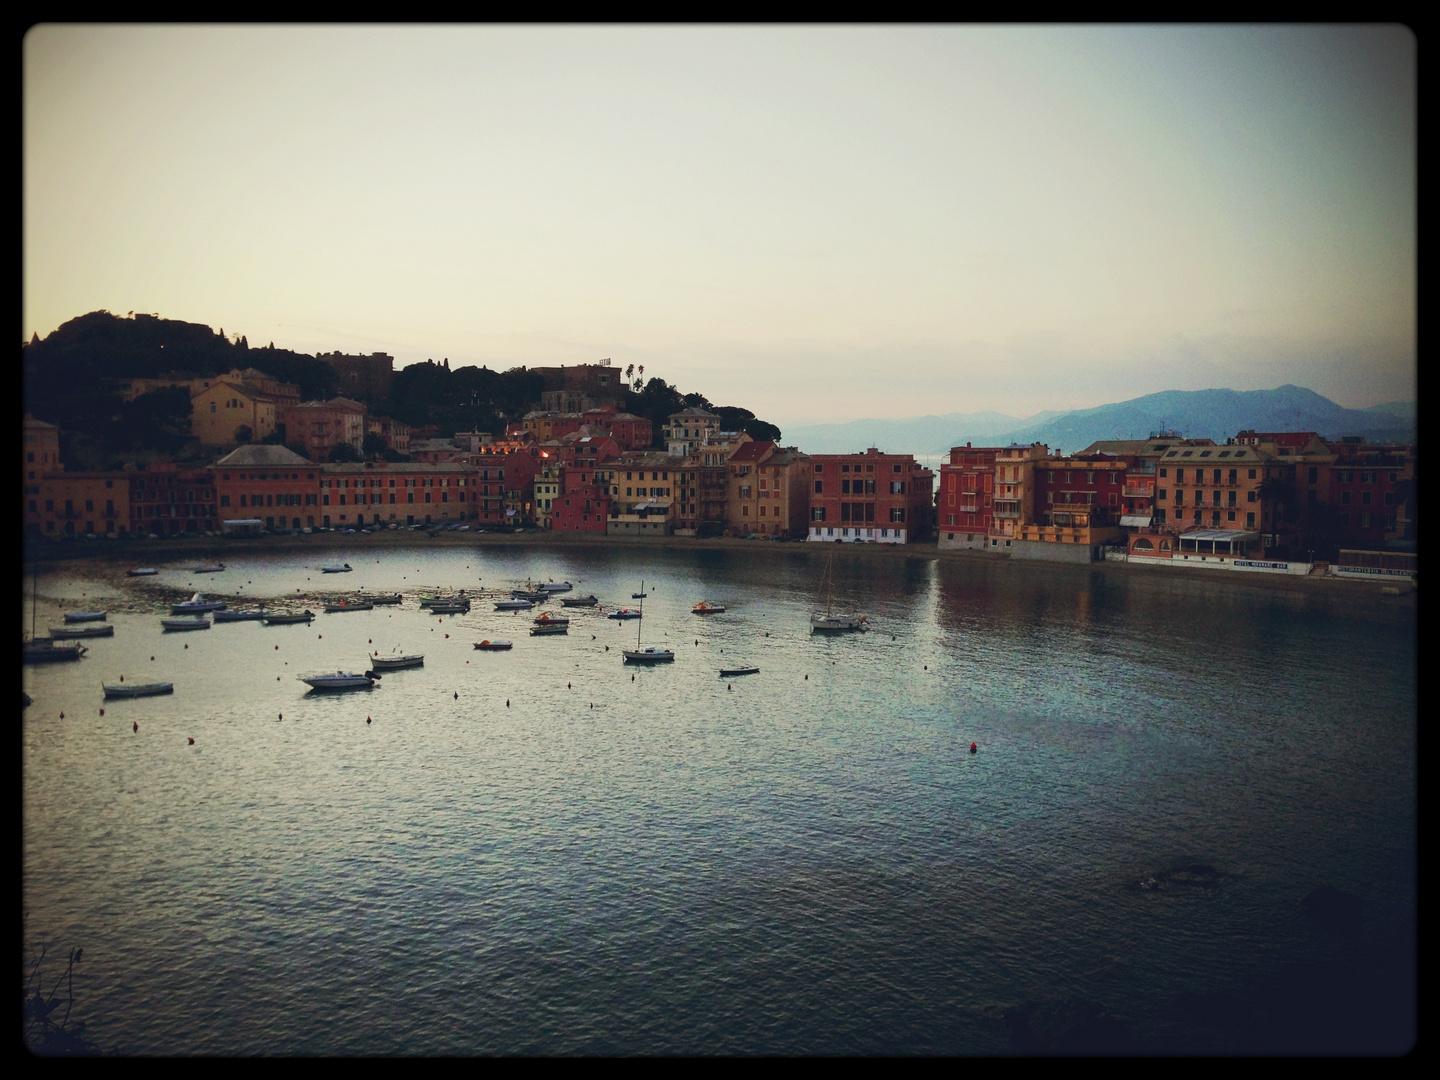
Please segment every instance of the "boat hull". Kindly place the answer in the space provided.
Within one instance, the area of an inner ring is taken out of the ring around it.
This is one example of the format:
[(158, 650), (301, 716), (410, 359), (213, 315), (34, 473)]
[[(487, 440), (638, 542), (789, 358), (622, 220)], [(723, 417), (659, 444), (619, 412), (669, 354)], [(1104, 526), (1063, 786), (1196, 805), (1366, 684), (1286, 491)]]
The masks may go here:
[(328, 605), (323, 609), (327, 613), (337, 613), (351, 611), (358, 611), (373, 610), (373, 605), (369, 603), (358, 603), (356, 604), (348, 604)]
[(422, 667), (424, 663), (424, 655), (417, 655), (395, 658), (385, 658), (373, 657), (370, 662), (372, 669), (380, 672)]
[(258, 621), (268, 618), (263, 611), (253, 610), (248, 611), (216, 611), (212, 616), (215, 622)]
[(371, 677), (363, 674), (345, 673), (337, 673), (336, 675), (304, 676), (298, 677), (316, 692), (335, 692), (351, 690), (372, 689), (374, 684)]
[(746, 668), (720, 669), (720, 677), (735, 677), (759, 673), (759, 667), (748, 667)]
[(108, 612), (104, 611), (98, 611), (96, 612), (69, 612), (64, 615), (64, 621), (67, 623), (80, 623), (106, 620)]
[(173, 683), (157, 683), (156, 684), (114, 685), (107, 685), (103, 687), (105, 699), (130, 698), (164, 695), (173, 693)]
[(623, 650), (624, 662), (629, 664), (650, 665), (673, 662), (675, 658), (673, 652), (668, 650), (655, 650), (644, 649), (640, 650)]
[(586, 607), (598, 605), (598, 599), (592, 595), (585, 597), (567, 597), (561, 599), (561, 604), (566, 607)]
[(312, 622), (314, 615), (307, 610), (304, 614), (288, 614), (268, 616), (264, 621), (264, 625), (288, 625)]
[(539, 636), (562, 635), (568, 634), (568, 625), (541, 625), (532, 627), (530, 632), (531, 636)]
[(84, 627), (50, 628), (50, 638), (56, 640), (107, 637), (113, 636), (115, 627), (108, 625), (101, 627)]
[(22, 662), (28, 664), (37, 664), (75, 661), (81, 658), (87, 650), (82, 646), (77, 645), (73, 647), (61, 646), (51, 646), (47, 643), (43, 645), (34, 645), (26, 646), (22, 651)]
[(205, 630), (211, 628), (211, 621), (207, 618), (198, 618), (196, 619), (162, 619), (162, 626), (165, 631), (180, 631)]
[(482, 642), (474, 643), (474, 649), (484, 651), (507, 651), (513, 648), (513, 642), (502, 640), (491, 641), (487, 640)]

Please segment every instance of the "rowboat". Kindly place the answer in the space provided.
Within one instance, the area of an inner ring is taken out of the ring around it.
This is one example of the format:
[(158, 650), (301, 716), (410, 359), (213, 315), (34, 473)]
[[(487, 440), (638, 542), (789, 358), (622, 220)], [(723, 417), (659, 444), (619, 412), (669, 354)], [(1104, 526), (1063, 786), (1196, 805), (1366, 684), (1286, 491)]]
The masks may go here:
[(56, 628), (50, 628), (50, 636), (51, 640), (86, 638), (105, 637), (114, 636), (114, 625), (107, 625), (101, 626)]
[(267, 614), (263, 610), (249, 609), (250, 610), (227, 611), (217, 611), (213, 613), (213, 618), (216, 623), (236, 621), (257, 621), (267, 618)]
[(130, 576), (153, 576), (159, 573), (156, 568), (143, 567), (130, 569), (127, 573)]
[(608, 614), (606, 618), (617, 620), (622, 620), (637, 619), (641, 618), (641, 613), (633, 609), (619, 609)]
[(284, 625), (300, 623), (308, 623), (313, 620), (315, 614), (307, 609), (301, 613), (284, 613), (267, 615), (264, 621), (265, 625)]
[(353, 611), (373, 610), (373, 604), (366, 602), (348, 602), (342, 601), (338, 603), (327, 603), (324, 608), (325, 613), (333, 613)]
[(511, 642), (507, 640), (491, 640), (487, 639), (480, 642), (474, 643), (474, 648), (478, 650), (487, 651), (504, 651), (509, 650), (513, 647)]
[(570, 591), (574, 588), (570, 582), (549, 582), (541, 585), (540, 589), (548, 593), (557, 593)]
[(326, 574), (352, 572), (352, 567), (347, 563), (341, 564), (329, 564), (321, 567), (321, 572)]
[(570, 621), (568, 617), (557, 615), (551, 612), (543, 612), (534, 618), (534, 623), (542, 625), (568, 625)]
[(736, 668), (720, 669), (719, 673), (721, 677), (731, 677), (748, 675), (758, 673), (760, 669), (757, 667), (745, 667), (741, 668)]
[(531, 627), (531, 636), (543, 636), (545, 635), (568, 634), (568, 622), (566, 623), (560, 623), (538, 624)]
[(533, 601), (525, 599), (509, 599), (496, 601), (494, 605), (495, 609), (504, 611), (509, 610), (527, 610), (535, 606)]
[(448, 604), (460, 602), (462, 600), (467, 600), (465, 590), (460, 590), (458, 594), (447, 596), (423, 596), (420, 598), (419, 605), (422, 609), (431, 607), (437, 604)]
[(162, 619), (162, 627), (167, 631), (179, 631), (209, 629), (211, 625), (210, 619), (202, 614), (190, 617)]
[(173, 683), (165, 682), (156, 683), (103, 685), (104, 697), (108, 699), (117, 698), (131, 698), (161, 695), (173, 693)]
[(67, 623), (77, 623), (97, 621), (104, 621), (107, 617), (107, 611), (83, 611), (79, 612), (69, 612), (64, 614), (64, 621)]
[(692, 613), (699, 615), (705, 615), (719, 613), (723, 613), (726, 609), (724, 605), (711, 603), (703, 600), (692, 609)]
[(561, 604), (566, 607), (584, 607), (595, 606), (598, 602), (597, 598), (593, 595), (579, 597), (565, 597), (561, 599)]
[(445, 604), (435, 604), (430, 607), (430, 612), (435, 615), (456, 614), (468, 613), (471, 606), (469, 600), (463, 600)]
[(358, 598), (375, 605), (397, 605), (403, 603), (403, 596), (399, 592), (394, 594), (372, 595), (365, 594)]
[(318, 691), (332, 691), (356, 689), (369, 689), (373, 687), (375, 677), (367, 673), (350, 673), (338, 671), (333, 674), (320, 674), (296, 677)]
[(398, 670), (423, 666), (424, 658), (423, 654), (413, 654), (388, 657), (372, 657), (370, 661), (372, 669), (379, 671)]
[(206, 574), (222, 572), (226, 569), (225, 565), (222, 563), (195, 567), (191, 568), (191, 573)]
[(72, 646), (57, 645), (48, 640), (39, 640), (24, 643), (22, 647), (22, 662), (31, 664), (74, 661), (80, 659), (88, 650), (78, 643)]
[(192, 596), (191, 600), (172, 605), (172, 615), (201, 614), (226, 609), (229, 605), (224, 601), (205, 601), (203, 594), (197, 592)]

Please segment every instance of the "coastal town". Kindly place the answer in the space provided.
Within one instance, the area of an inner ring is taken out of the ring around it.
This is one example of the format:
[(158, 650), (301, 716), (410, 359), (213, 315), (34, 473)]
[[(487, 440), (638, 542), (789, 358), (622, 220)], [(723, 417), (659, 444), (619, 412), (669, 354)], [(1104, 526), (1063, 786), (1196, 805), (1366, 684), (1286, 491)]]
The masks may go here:
[(1416, 449), (1413, 445), (1372, 445), (1359, 436), (1328, 440), (1311, 431), (1239, 431), (1222, 444), (1165, 430), (1142, 440), (1101, 441), (1072, 452), (1040, 444), (954, 447), (936, 474), (911, 455), (870, 447), (846, 454), (814, 454), (726, 427), (719, 413), (693, 406), (668, 415), (657, 437), (652, 421), (624, 410), (629, 381), (608, 362), (529, 370), (544, 381), (536, 406), (498, 432), (441, 432), (373, 414), (363, 398), (382, 399), (394, 374), (392, 356), (319, 356), (356, 395), (301, 401), (300, 388), (252, 367), (215, 376), (118, 379), (114, 390), (125, 402), (165, 388), (189, 391), (191, 436), (214, 455), (209, 464), (156, 461), (104, 472), (66, 467), (58, 425), (26, 415), (23, 434), (25, 532), (32, 539), (219, 536), (412, 529), (508, 530), (673, 542), (724, 536), (763, 540), (905, 545), (1065, 562), (1125, 561), (1256, 571), (1414, 577)]

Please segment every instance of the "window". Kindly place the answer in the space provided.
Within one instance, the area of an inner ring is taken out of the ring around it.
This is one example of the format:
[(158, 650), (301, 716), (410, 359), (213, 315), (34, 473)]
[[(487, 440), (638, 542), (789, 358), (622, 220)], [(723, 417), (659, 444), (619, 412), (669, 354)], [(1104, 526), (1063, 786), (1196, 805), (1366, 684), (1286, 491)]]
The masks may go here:
[(812, 520), (817, 521), (826, 521), (826, 512), (824, 507), (812, 507)]
[(1361, 501), (1362, 505), (1369, 506), (1372, 502), (1372, 493), (1368, 491), (1361, 492)]
[(1159, 489), (1157, 495), (1158, 501), (1166, 501), (1168, 496), (1168, 489)]
[[(823, 494), (823, 480), (815, 480), (815, 494)], [(818, 472), (820, 467), (816, 466)]]
[(1176, 478), (1177, 483), (1185, 483), (1185, 470), (1182, 468), (1177, 468), (1176, 473)]
[(892, 481), (890, 485), (890, 494), (904, 494), (904, 480), (900, 481)]
[(1252, 512), (1247, 512), (1246, 517), (1246, 525), (1247, 529), (1255, 527), (1255, 514)]

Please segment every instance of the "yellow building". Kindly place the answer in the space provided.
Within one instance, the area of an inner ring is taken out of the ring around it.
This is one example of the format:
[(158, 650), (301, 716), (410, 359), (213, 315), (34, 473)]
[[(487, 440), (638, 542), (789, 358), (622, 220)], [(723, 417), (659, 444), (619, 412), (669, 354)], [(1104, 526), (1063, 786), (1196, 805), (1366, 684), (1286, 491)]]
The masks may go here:
[[(274, 433), (284, 402), (275, 396), (256, 389), (250, 385), (226, 379), (218, 382), (192, 398), (191, 425), (192, 435), (205, 445), (224, 446), (244, 442), (258, 442)], [(249, 437), (243, 437), (246, 429)]]
[(793, 449), (782, 449), (769, 441), (751, 441), (742, 445), (727, 459), (726, 533), (731, 536), (800, 537), (806, 534), (810, 505), (810, 474), (806, 468), (811, 458)]
[(995, 457), (994, 506), (989, 536), (991, 549), (1009, 553), (1014, 541), (1021, 538), (1023, 527), (1035, 524), (1034, 503), (1034, 472), (1036, 464), (1049, 456), (1048, 447), (1038, 442), (1027, 446), (1013, 445), (1000, 450)]
[(125, 533), (130, 519), (128, 474), (113, 472), (53, 472), (40, 475), (36, 485), (37, 493), (25, 495), (25, 525), (27, 533), (52, 537), (117, 534)]

